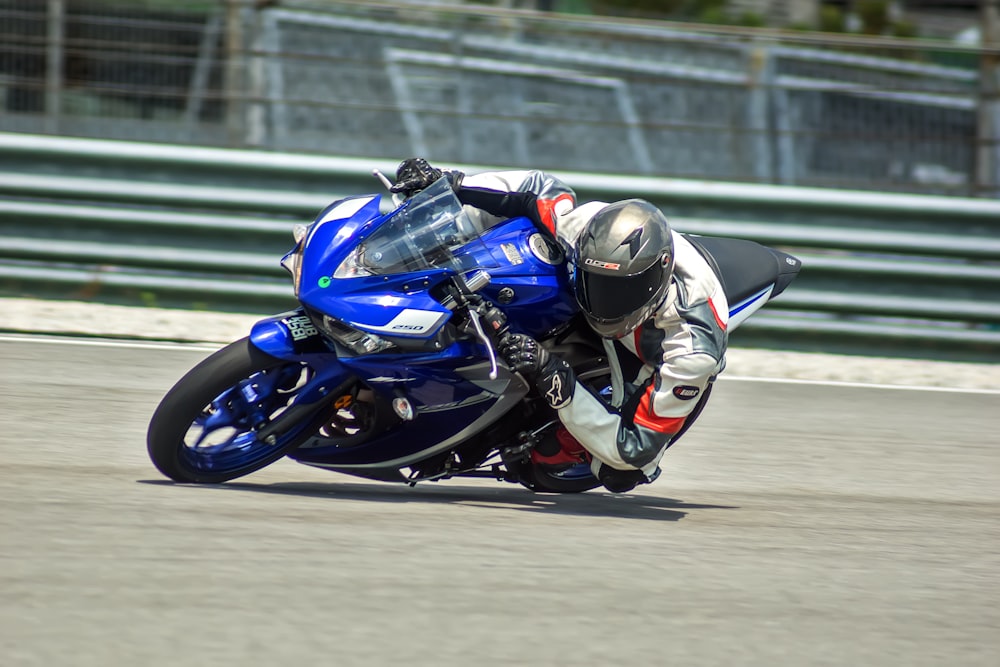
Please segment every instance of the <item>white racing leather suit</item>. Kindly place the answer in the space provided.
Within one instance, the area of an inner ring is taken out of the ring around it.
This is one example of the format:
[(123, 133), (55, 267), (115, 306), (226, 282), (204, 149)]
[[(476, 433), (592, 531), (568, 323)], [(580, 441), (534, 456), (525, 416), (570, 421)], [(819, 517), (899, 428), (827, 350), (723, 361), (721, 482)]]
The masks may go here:
[[(654, 477), (661, 457), (724, 366), (727, 345), (728, 305), (719, 278), (695, 247), (678, 233), (672, 232), (675, 255), (673, 278), (664, 300), (647, 321), (619, 342), (644, 364), (636, 378), (624, 378), (634, 388), (617, 409), (577, 382), (572, 400), (557, 412), (566, 429), (593, 456), (595, 473), (600, 462), (619, 470), (640, 470), (649, 478)], [(468, 205), (476, 200), (475, 189), (515, 193), (533, 193), (536, 197), (519, 198), (520, 204), (512, 204), (502, 211), (504, 217), (526, 215), (564, 244), (571, 259), (575, 241), (588, 221), (608, 203), (592, 202), (576, 206), (574, 191), (557, 179), (540, 171), (487, 172), (464, 177), (458, 193), (472, 219), (484, 229), (492, 224), (491, 214)]]

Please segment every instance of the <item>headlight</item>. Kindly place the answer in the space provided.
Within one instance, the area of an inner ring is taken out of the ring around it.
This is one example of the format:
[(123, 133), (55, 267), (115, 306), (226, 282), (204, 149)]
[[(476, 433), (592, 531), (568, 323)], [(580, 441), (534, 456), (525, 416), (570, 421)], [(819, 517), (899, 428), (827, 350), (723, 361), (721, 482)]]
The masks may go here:
[(332, 317), (309, 309), (307, 312), (315, 326), (325, 335), (347, 348), (357, 355), (373, 354), (393, 348), (394, 344), (379, 337), (356, 329)]
[(359, 246), (354, 249), (341, 263), (334, 272), (333, 278), (338, 279), (368, 276), (374, 275), (369, 269), (362, 265), (361, 261), (364, 253), (363, 249)]
[(292, 277), (294, 293), (296, 297), (299, 295), (302, 269), (302, 251), (299, 246), (295, 249), (284, 256), (280, 263), (282, 267), (289, 271)]
[(292, 231), (295, 244), (293, 250), (284, 256), (280, 263), (282, 267), (289, 271), (293, 279), (293, 287), (295, 296), (298, 296), (300, 287), (302, 267), (302, 257), (304, 246), (304, 240), (308, 232), (308, 227), (304, 225), (298, 224), (293, 227)]

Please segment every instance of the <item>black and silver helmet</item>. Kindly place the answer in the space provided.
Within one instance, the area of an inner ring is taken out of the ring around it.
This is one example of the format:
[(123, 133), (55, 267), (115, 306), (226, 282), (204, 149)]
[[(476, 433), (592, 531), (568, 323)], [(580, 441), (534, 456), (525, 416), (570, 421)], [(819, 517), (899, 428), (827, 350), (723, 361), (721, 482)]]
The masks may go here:
[(575, 291), (577, 300), (587, 321), (600, 336), (607, 338), (620, 338), (630, 333), (650, 317), (665, 297), (670, 284), (674, 261), (674, 248), (669, 224), (660, 210), (645, 200), (629, 199), (610, 204), (600, 210), (586, 225), (576, 243)]

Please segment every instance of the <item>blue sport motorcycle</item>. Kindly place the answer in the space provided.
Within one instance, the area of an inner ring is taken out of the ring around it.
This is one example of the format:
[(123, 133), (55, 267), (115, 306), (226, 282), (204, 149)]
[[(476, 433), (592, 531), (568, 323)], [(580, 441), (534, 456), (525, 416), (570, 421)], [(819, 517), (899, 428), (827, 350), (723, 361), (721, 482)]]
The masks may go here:
[[(165, 395), (150, 421), (147, 444), (152, 461), (165, 476), (184, 483), (219, 483), (254, 472), (285, 456), (305, 464), (374, 480), (410, 483), (458, 477), (483, 477), (521, 484), (535, 491), (580, 492), (600, 486), (585, 459), (549, 463), (531, 453), (552, 454), (558, 451), (556, 415), (521, 376), (507, 368), (495, 353), (497, 338), (506, 330), (531, 335), (572, 364), (579, 380), (599, 394), (609, 394), (611, 370), (603, 344), (578, 317), (564, 254), (525, 218), (505, 220), (487, 230), (476, 227), (444, 178), (385, 214), (380, 213), (380, 195), (351, 197), (332, 203), (309, 225), (294, 228), (295, 246), (281, 261), (292, 277), (300, 308), (256, 322), (248, 337), (229, 344), (194, 367)], [(688, 237), (719, 272), (731, 304), (730, 330), (788, 285), (799, 270), (797, 258), (745, 240)]]

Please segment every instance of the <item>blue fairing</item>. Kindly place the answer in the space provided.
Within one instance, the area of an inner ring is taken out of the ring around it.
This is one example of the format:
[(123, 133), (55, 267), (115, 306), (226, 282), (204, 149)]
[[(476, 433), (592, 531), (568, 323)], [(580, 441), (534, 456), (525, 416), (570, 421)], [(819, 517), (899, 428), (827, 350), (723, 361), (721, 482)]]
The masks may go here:
[(329, 276), (349, 252), (388, 216), (382, 216), (379, 211), (381, 198), (377, 196), (363, 196), (341, 200), (330, 205), (317, 216), (305, 240), (309, 255), (303, 267), (302, 278), (303, 291), (309, 294), (322, 276)]
[[(347, 448), (333, 446), (303, 447), (289, 455), (300, 462), (329, 467), (371, 466), (375, 467), (404, 466), (429, 454), (428, 448), (444, 448), (470, 436), (515, 406), (529, 389), (520, 378), (501, 368), (497, 380), (488, 379), (489, 368), (471, 345), (457, 343), (440, 355), (393, 355), (356, 358), (344, 362), (373, 390), (389, 400), (397, 396), (405, 396), (415, 408), (416, 416), (413, 421), (400, 421), (394, 428), (363, 444)], [(484, 421), (475, 427), (476, 420)]]
[[(516, 218), (493, 228), (483, 235), (483, 239), (498, 267), (490, 270), (492, 281), (481, 293), (504, 310), (512, 330), (539, 338), (547, 337), (552, 331), (566, 324), (579, 309), (570, 290), (568, 275), (564, 265), (547, 263), (560, 259), (560, 249), (546, 242), (527, 218)], [(500, 295), (506, 290), (514, 295), (506, 305)], [(547, 248), (547, 255), (538, 248)], [(547, 261), (540, 258), (540, 253)]]
[[(443, 224), (436, 217), (429, 228), (399, 215), (413, 200), (389, 215), (379, 214), (379, 197), (359, 197), (335, 202), (319, 215), (301, 245), (301, 273), (298, 294), (302, 309), (257, 322), (249, 340), (265, 353), (284, 359), (305, 361), (323, 377), (333, 379), (354, 376), (389, 405), (396, 397), (405, 397), (416, 414), (411, 422), (382, 415), (397, 424), (363, 443), (340, 447), (320, 437), (295, 450), (290, 456), (305, 463), (332, 468), (400, 467), (443, 451), (476, 434), (517, 405), (529, 389), (522, 379), (501, 366), (497, 379), (490, 380), (486, 349), (481, 342), (454, 329), (452, 311), (442, 303), (443, 290), (457, 274), (481, 268), (489, 272), (492, 281), (479, 293), (504, 311), (511, 329), (541, 338), (566, 325), (576, 312), (560, 250), (544, 240), (527, 218), (509, 220), (483, 233), (462, 234), (467, 229), (447, 218)], [(392, 344), (389, 349), (360, 355), (330, 340), (331, 330), (323, 316)], [(449, 228), (447, 239), (459, 238), (464, 245), (449, 246), (442, 262), (419, 246), (412, 256), (405, 253), (443, 227)], [(383, 255), (392, 269), (380, 272)], [(416, 270), (395, 270), (398, 265)]]
[[(455, 273), (448, 267), (382, 275), (335, 278), (336, 271), (357, 246), (373, 236), (393, 216), (379, 214), (379, 196), (348, 198), (334, 203), (317, 216), (307, 238), (299, 294), (300, 302), (313, 310), (331, 315), (353, 327), (375, 334), (417, 339), (429, 339), (437, 334), (451, 313), (429, 292)], [(492, 228), (457, 254), (463, 269), (485, 268), (493, 278), (482, 294), (504, 309), (513, 331), (542, 337), (567, 322), (576, 311), (577, 307), (569, 289), (565, 268), (555, 261), (561, 259), (559, 248), (548, 247), (530, 221), (525, 218), (515, 218)], [(414, 318), (421, 324), (418, 330), (403, 328)], [(513, 296), (507, 302), (501, 294)]]

